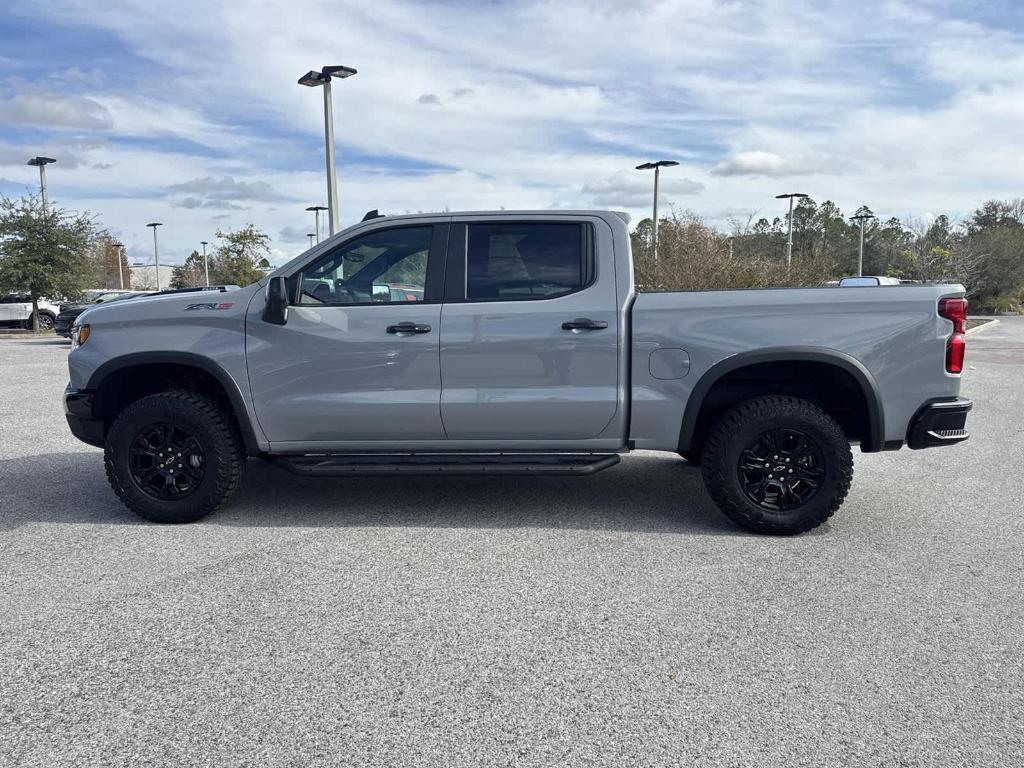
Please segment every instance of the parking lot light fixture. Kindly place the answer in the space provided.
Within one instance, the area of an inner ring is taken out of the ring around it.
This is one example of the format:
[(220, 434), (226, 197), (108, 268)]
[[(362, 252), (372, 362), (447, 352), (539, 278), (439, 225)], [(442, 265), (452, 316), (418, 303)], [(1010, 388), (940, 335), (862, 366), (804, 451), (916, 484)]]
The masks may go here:
[(200, 241), (203, 248), (203, 253), (204, 267), (206, 287), (210, 287), (209, 269), (208, 264), (207, 249), (208, 241)]
[(152, 228), (153, 232), (155, 262), (156, 280), (156, 289), (159, 293), (161, 289), (160, 280), (160, 270), (158, 245), (157, 228), (163, 224), (159, 222), (151, 222), (145, 226)]
[(314, 212), (315, 216), (315, 232), (316, 242), (319, 243), (321, 230), (319, 222), (320, 212), (328, 209), (327, 207), (319, 205), (312, 205), (314, 206), (309, 206), (304, 210)]
[(29, 159), (26, 165), (37, 166), (39, 170), (40, 180), (40, 186), (41, 198), (44, 211), (46, 210), (48, 204), (48, 200), (45, 171), (45, 166), (51, 163), (55, 163), (56, 159), (43, 156), (39, 156)]
[(324, 102), (325, 144), (328, 190), (328, 204), (329, 232), (332, 236), (336, 231), (338, 220), (338, 208), (333, 117), (331, 82), (333, 78), (343, 79), (357, 74), (357, 69), (345, 66), (337, 65), (323, 67), (319, 72), (311, 70), (298, 79), (298, 83), (310, 87), (322, 87)]
[(876, 218), (873, 214), (867, 213), (862, 213), (850, 217), (851, 220), (859, 223), (859, 249), (857, 275), (862, 277), (863, 273), (864, 241), (864, 234), (866, 222), (871, 219)]
[(809, 195), (802, 193), (786, 193), (777, 195), (775, 199), (789, 199), (788, 229), (786, 249), (786, 259), (787, 269), (791, 268), (792, 259), (793, 233), (793, 220), (794, 200), (796, 199), (809, 197)]
[(122, 265), (124, 244), (120, 242), (115, 242), (111, 244), (116, 250), (118, 263), (119, 279), (119, 288), (124, 290), (123, 271)]
[(678, 161), (668, 160), (658, 160), (660, 161), (647, 162), (640, 165), (636, 166), (636, 170), (654, 170), (654, 182), (653, 205), (652, 222), (653, 226), (652, 233), (652, 251), (655, 270), (657, 274), (657, 258), (658, 214), (659, 180), (660, 170), (663, 167), (671, 167), (679, 165)]
[(309, 239), (309, 247), (312, 248), (314, 244), (314, 238), (316, 237), (315, 233), (307, 233), (307, 235), (306, 235)]

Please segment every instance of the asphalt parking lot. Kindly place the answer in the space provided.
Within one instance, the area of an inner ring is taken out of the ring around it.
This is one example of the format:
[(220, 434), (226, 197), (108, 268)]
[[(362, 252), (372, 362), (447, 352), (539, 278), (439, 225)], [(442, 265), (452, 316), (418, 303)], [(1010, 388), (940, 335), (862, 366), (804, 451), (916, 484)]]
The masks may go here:
[(675, 456), (642, 452), (592, 479), (432, 478), (304, 480), (255, 461), (230, 507), (198, 525), (170, 527), (141, 523), (118, 503), (104, 480), (101, 452), (72, 440), (61, 413), (68, 344), (48, 339), (0, 340), (0, 763), (11, 765), (319, 765), (458, 766), (464, 765), (1003, 766), (1024, 764), (1024, 318), (1009, 318), (970, 337), (964, 394), (975, 400), (969, 443), (945, 450), (855, 456), (857, 474), (847, 503), (830, 523), (803, 537), (775, 540), (742, 533), (720, 516), (702, 491), (698, 471)]

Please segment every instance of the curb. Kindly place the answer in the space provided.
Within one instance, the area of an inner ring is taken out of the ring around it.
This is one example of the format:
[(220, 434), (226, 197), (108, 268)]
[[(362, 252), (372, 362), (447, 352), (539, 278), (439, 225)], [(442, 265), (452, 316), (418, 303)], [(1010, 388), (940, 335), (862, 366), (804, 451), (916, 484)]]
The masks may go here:
[(966, 335), (972, 335), (983, 331), (991, 327), (999, 324), (1001, 320), (993, 318), (990, 321), (983, 324), (975, 327), (966, 331)]

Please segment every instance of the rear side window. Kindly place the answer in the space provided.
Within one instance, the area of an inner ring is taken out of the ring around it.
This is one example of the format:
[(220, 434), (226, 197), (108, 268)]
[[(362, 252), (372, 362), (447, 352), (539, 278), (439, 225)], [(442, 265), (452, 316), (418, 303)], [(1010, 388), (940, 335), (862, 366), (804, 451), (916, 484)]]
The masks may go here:
[(581, 224), (542, 223), (469, 224), (467, 238), (466, 299), (470, 301), (533, 299), (550, 298), (579, 290), (590, 282), (591, 250), (588, 243), (589, 228)]

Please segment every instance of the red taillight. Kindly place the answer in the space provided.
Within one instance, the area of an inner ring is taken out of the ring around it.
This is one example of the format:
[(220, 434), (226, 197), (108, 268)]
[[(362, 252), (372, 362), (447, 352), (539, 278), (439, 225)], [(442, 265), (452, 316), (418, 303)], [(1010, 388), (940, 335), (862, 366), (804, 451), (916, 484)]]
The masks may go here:
[(967, 317), (968, 303), (965, 298), (944, 298), (939, 300), (938, 309), (938, 315), (953, 322), (953, 332), (947, 342), (946, 357), (946, 370), (950, 373), (962, 374), (966, 347), (965, 332), (965, 325)]
[(966, 343), (964, 334), (960, 333), (954, 333), (950, 338), (947, 344), (946, 359), (946, 372), (959, 374), (963, 371)]

